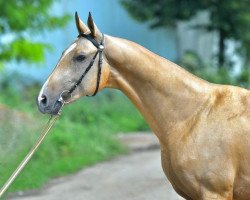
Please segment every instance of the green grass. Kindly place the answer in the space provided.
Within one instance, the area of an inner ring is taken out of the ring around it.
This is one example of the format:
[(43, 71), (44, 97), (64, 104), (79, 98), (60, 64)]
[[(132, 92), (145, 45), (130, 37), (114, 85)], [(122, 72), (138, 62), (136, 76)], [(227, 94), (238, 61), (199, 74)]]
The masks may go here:
[[(122, 145), (118, 143), (114, 137), (115, 134), (121, 132), (130, 132), (143, 130), (147, 130), (148, 127), (143, 119), (133, 106), (121, 93), (117, 92), (108, 93), (104, 92), (96, 97), (90, 98), (85, 98), (65, 107), (60, 118), (55, 127), (50, 133), (27, 166), (11, 187), (9, 191), (14, 191), (37, 188), (40, 187), (54, 177), (65, 175), (76, 171), (82, 168), (113, 157), (114, 156), (126, 152), (126, 150)], [(38, 131), (46, 121), (48, 116), (39, 114), (35, 104), (35, 93), (37, 93), (37, 87), (31, 87), (22, 92), (20, 96), (14, 91), (8, 90), (0, 95), (0, 103), (6, 104), (10, 107), (25, 113), (29, 116), (26, 120), (13, 124), (10, 116), (5, 118), (6, 120), (0, 122), (0, 138), (1, 136), (0, 149), (11, 149), (5, 146), (14, 141), (11, 151), (2, 151), (0, 155), (0, 160), (5, 162), (0, 162), (0, 184), (2, 185), (15, 168), (24, 157), (34, 142), (38, 135), (33, 133)]]
[[(66, 121), (60, 121), (41, 146), (25, 169), (12, 186), (11, 191), (35, 188), (39, 187), (48, 181), (51, 177), (55, 177), (74, 172), (84, 167), (109, 158), (118, 154), (125, 152), (125, 149), (106, 132), (98, 132), (95, 128), (87, 127), (83, 127), (79, 124), (73, 123)], [(22, 148), (15, 149), (16, 155), (10, 158), (16, 158), (8, 164), (8, 169), (1, 169), (1, 176), (6, 178), (21, 160), (25, 155), (34, 137), (26, 141), (30, 144)], [(65, 129), (65, 123), (67, 123), (66, 127)]]

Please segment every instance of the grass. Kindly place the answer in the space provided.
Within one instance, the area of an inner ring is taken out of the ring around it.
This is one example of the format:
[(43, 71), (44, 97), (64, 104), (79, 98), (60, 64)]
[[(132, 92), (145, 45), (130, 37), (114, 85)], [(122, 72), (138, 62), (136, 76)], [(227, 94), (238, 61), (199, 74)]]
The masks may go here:
[[(76, 171), (82, 168), (113, 157), (114, 156), (126, 152), (125, 148), (119, 144), (113, 136), (119, 132), (130, 132), (144, 130), (148, 129), (146, 123), (130, 102), (119, 92), (114, 92), (110, 93), (104, 92), (94, 98), (85, 98), (71, 105), (65, 107), (61, 116), (55, 127), (38, 150), (30, 162), (8, 191), (14, 191), (38, 188), (45, 184), (51, 178), (68, 174)], [(0, 95), (0, 102), (20, 112), (12, 111), (10, 112), (25, 113), (25, 117), (20, 117), (17, 124), (12, 122), (12, 117), (19, 114), (13, 114), (13, 116), (5, 117), (0, 123), (1, 128), (0, 133), (1, 140), (0, 145), (0, 160), (5, 162), (0, 163), (0, 184), (2, 185), (15, 168), (24, 157), (38, 135), (33, 133), (38, 131), (49, 117), (38, 114), (34, 99), (34, 94), (38, 91), (37, 87), (30, 87), (23, 91), (21, 95), (17, 95), (17, 91), (8, 90)], [(7, 145), (13, 143), (11, 148)], [(2, 149), (8, 149), (5, 153)]]
[[(103, 132), (98, 133), (94, 128), (87, 127), (83, 127), (79, 124), (71, 123), (63, 121), (58, 124), (39, 149), (31, 161), (27, 166), (23, 172), (17, 179), (13, 185), (11, 191), (21, 190), (35, 188), (39, 187), (48, 181), (51, 177), (55, 177), (74, 172), (84, 167), (109, 158), (113, 156), (124, 152), (125, 149), (108, 134)], [(28, 145), (24, 147), (15, 149), (16, 155), (11, 157), (16, 159), (11, 160), (8, 164), (8, 168), (2, 169), (6, 172), (1, 171), (1, 177), (8, 178), (5, 176), (10, 174), (25, 155), (31, 144), (34, 137), (31, 139), (26, 139)], [(67, 129), (65, 129), (65, 123), (67, 123)]]

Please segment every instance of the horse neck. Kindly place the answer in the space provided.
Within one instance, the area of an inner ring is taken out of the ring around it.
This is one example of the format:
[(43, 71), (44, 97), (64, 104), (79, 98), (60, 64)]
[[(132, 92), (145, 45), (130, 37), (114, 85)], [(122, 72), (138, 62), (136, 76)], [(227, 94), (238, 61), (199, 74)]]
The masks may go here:
[(209, 87), (209, 83), (194, 76), (173, 63), (163, 58), (136, 44), (126, 40), (107, 36), (106, 41), (106, 57), (111, 69), (110, 78), (109, 78), (107, 87), (119, 89), (124, 92), (140, 111), (158, 137), (167, 132), (173, 125), (188, 119), (195, 114), (201, 105), (205, 102)]

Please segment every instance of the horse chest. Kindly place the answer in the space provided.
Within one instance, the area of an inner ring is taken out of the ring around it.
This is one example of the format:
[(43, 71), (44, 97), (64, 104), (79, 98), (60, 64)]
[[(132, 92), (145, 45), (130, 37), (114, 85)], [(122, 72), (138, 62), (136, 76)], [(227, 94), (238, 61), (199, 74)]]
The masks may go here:
[[(170, 151), (162, 147), (161, 150), (161, 157), (162, 167), (165, 174), (175, 190), (178, 194), (187, 199), (188, 199), (192, 198), (188, 195), (192, 193), (192, 197), (198, 197), (198, 185), (197, 181), (194, 176), (195, 173), (193, 173), (192, 167), (188, 166), (190, 165), (190, 161), (186, 160), (184, 160), (174, 151)], [(179, 151), (183, 151), (182, 147), (180, 147)]]

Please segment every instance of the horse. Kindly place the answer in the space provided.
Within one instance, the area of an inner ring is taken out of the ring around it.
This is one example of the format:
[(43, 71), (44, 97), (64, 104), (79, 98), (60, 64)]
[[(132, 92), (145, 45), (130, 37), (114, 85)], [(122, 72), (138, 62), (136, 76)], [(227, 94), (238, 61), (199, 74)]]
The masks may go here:
[(138, 44), (124, 39), (102, 34), (94, 22), (93, 17), (89, 15), (86, 26), (76, 13), (75, 17), (76, 25), (79, 35), (75, 41), (64, 51), (57, 65), (44, 84), (37, 98), (38, 108), (42, 113), (57, 114), (63, 103), (71, 103), (83, 96), (90, 96), (106, 88), (119, 89), (128, 97), (141, 113), (159, 140), (161, 152), (161, 160), (163, 171), (177, 193), (187, 200), (234, 200), (250, 200), (250, 94), (249, 90), (235, 86), (214, 84), (206, 81), (192, 74), (175, 64), (151, 52)]

